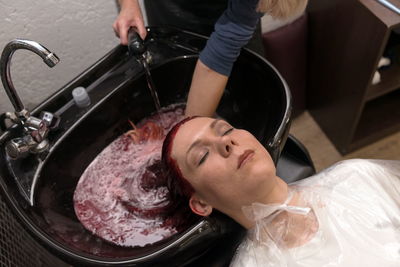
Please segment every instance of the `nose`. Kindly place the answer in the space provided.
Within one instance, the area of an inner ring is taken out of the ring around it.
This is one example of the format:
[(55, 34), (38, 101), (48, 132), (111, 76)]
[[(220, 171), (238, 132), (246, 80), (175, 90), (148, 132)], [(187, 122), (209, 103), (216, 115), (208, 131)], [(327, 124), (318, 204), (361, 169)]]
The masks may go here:
[(220, 154), (224, 157), (229, 157), (233, 150), (233, 145), (234, 147), (235, 143), (230, 136), (223, 136), (218, 143), (218, 150)]

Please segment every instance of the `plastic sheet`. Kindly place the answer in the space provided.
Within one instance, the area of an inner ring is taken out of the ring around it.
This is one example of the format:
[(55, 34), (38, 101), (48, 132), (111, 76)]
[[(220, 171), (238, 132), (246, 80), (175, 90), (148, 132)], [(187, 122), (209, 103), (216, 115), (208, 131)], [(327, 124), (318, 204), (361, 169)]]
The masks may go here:
[(249, 230), (247, 237), (240, 246), (230, 266), (295, 266), (320, 267), (327, 266), (331, 267), (340, 266), (400, 266), (400, 161), (366, 160), (358, 160), (343, 161), (313, 176), (290, 185), (288, 199), (283, 203), (266, 205), (254, 202), (250, 207), (243, 207), (244, 214), (255, 223), (254, 229)]

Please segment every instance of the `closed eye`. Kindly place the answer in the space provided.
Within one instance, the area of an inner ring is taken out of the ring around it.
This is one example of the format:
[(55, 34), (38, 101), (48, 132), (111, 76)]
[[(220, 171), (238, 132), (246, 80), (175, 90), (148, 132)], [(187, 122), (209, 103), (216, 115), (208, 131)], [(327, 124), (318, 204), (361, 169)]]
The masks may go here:
[(224, 136), (228, 134), (234, 130), (233, 126), (232, 128), (231, 128), (224, 132), (222, 136)]
[(200, 160), (198, 164), (199, 167), (202, 163), (204, 163), (207, 158), (209, 154), (209, 152), (207, 151)]

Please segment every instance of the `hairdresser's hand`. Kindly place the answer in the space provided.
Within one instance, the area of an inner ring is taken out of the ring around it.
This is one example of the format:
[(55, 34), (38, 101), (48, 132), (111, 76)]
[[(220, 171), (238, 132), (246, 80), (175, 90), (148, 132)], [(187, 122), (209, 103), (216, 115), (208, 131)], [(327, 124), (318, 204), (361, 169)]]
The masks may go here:
[(138, 0), (119, 0), (120, 5), (121, 9), (119, 14), (117, 18), (113, 24), (113, 28), (117, 36), (120, 38), (121, 44), (126, 45), (128, 44), (128, 31), (131, 26), (139, 33), (140, 37), (144, 40), (146, 36), (147, 32), (144, 26), (143, 16), (142, 15)]

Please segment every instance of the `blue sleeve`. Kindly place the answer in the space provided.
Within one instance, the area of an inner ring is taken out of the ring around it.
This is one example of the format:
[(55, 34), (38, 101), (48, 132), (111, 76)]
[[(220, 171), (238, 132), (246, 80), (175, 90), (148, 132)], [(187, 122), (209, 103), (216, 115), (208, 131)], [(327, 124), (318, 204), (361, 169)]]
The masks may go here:
[(228, 76), (230, 75), (233, 65), (240, 53), (242, 47), (246, 45), (252, 36), (259, 20), (263, 14), (256, 11), (256, 8), (259, 0), (230, 0), (227, 9), (216, 22), (214, 31), (211, 35), (206, 45), (206, 46), (200, 54), (200, 60), (209, 68), (223, 75)]

